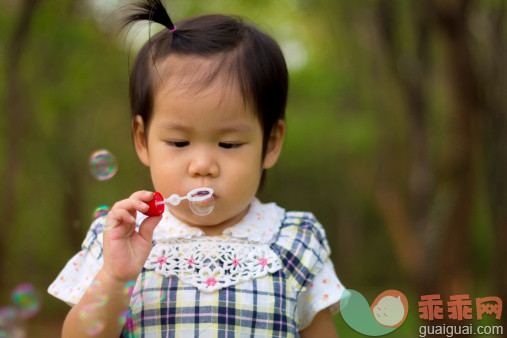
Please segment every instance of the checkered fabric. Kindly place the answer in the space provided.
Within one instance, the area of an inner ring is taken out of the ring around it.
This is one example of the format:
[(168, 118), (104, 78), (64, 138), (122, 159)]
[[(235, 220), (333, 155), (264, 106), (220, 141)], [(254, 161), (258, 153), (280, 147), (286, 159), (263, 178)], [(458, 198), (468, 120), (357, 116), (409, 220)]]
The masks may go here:
[(279, 255), (283, 268), (275, 273), (221, 289), (211, 293), (202, 292), (190, 285), (182, 283), (176, 276), (165, 277), (157, 274), (152, 270), (143, 269), (139, 277), (131, 299), (129, 317), (122, 333), (123, 337), (293, 337), (299, 337), (297, 312), (298, 296), (311, 283), (314, 276), (319, 272), (330, 253), (324, 230), (311, 213), (303, 212), (287, 212), (279, 232), (270, 247)]
[(105, 227), (105, 222), (106, 218), (105, 216), (97, 218), (92, 224), (82, 244), (82, 249), (87, 250), (98, 260), (102, 260), (103, 235)]

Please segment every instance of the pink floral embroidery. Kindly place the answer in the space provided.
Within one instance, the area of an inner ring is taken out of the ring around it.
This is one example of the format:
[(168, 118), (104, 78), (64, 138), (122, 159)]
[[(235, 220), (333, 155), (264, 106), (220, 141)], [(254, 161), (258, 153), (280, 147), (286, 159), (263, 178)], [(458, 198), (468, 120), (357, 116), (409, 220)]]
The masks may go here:
[(166, 264), (167, 258), (164, 256), (162, 256), (158, 258), (158, 263), (161, 265), (163, 265), (165, 262)]
[(239, 261), (237, 259), (233, 259), (232, 261), (232, 265), (236, 266), (239, 265)]
[(259, 264), (264, 267), (265, 266), (267, 265), (267, 259), (265, 258), (260, 258), (259, 260)]
[(189, 264), (187, 265), (193, 265), (195, 262), (193, 258), (189, 259), (188, 259), (187, 263)]
[(207, 286), (215, 286), (216, 282), (217, 282), (215, 278), (211, 277), (212, 278), (209, 278), (206, 280)]
[(322, 282), (324, 284), (328, 283), (327, 282), (327, 279), (323, 279)]
[(324, 294), (323, 296), (323, 300), (327, 301), (328, 299), (328, 294)]

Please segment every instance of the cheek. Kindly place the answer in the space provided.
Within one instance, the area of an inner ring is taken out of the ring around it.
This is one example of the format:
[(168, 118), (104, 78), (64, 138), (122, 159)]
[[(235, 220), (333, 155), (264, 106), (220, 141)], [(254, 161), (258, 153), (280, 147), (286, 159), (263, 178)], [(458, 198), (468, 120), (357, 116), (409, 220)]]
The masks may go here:
[(256, 149), (253, 151), (246, 152), (229, 163), (227, 170), (229, 175), (232, 175), (238, 177), (238, 179), (245, 178), (245, 176), (250, 177), (258, 175), (260, 177), (262, 170), (262, 165), (261, 152), (259, 148), (259, 151)]
[(228, 176), (227, 182), (227, 186), (235, 192), (236, 197), (243, 196), (248, 197), (249, 200), (253, 194), (254, 195), (259, 186), (261, 174), (261, 169), (259, 163), (252, 164), (250, 167), (244, 166), (240, 167)]

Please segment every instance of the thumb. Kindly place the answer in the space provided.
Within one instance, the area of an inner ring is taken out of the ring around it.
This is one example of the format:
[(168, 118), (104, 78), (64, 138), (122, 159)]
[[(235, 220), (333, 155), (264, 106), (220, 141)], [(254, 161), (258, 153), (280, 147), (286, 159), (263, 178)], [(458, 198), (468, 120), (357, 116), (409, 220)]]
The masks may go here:
[(139, 234), (146, 240), (151, 242), (153, 235), (154, 230), (162, 218), (162, 215), (157, 216), (147, 217), (141, 224), (139, 230)]

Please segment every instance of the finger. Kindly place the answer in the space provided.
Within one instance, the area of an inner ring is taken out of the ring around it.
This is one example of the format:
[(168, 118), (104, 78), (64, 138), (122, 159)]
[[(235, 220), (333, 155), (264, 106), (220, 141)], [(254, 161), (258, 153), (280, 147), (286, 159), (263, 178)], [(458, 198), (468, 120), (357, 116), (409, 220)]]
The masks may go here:
[(129, 199), (122, 200), (114, 204), (112, 209), (122, 209), (126, 210), (134, 217), (136, 217), (136, 210), (141, 212), (142, 213), (146, 212), (149, 208), (148, 204), (138, 199), (133, 198), (129, 198)]
[(106, 230), (114, 228), (119, 225), (124, 224), (135, 224), (136, 219), (126, 210), (125, 209), (115, 208), (117, 209), (112, 209), (108, 214), (106, 221)]
[(162, 218), (162, 215), (157, 216), (147, 217), (142, 223), (139, 229), (139, 234), (147, 241), (151, 242), (153, 235), (154, 230), (159, 223)]
[(154, 192), (147, 191), (145, 190), (141, 190), (143, 191), (138, 191), (133, 193), (130, 197), (141, 201), (148, 202), (152, 200), (154, 195)]

